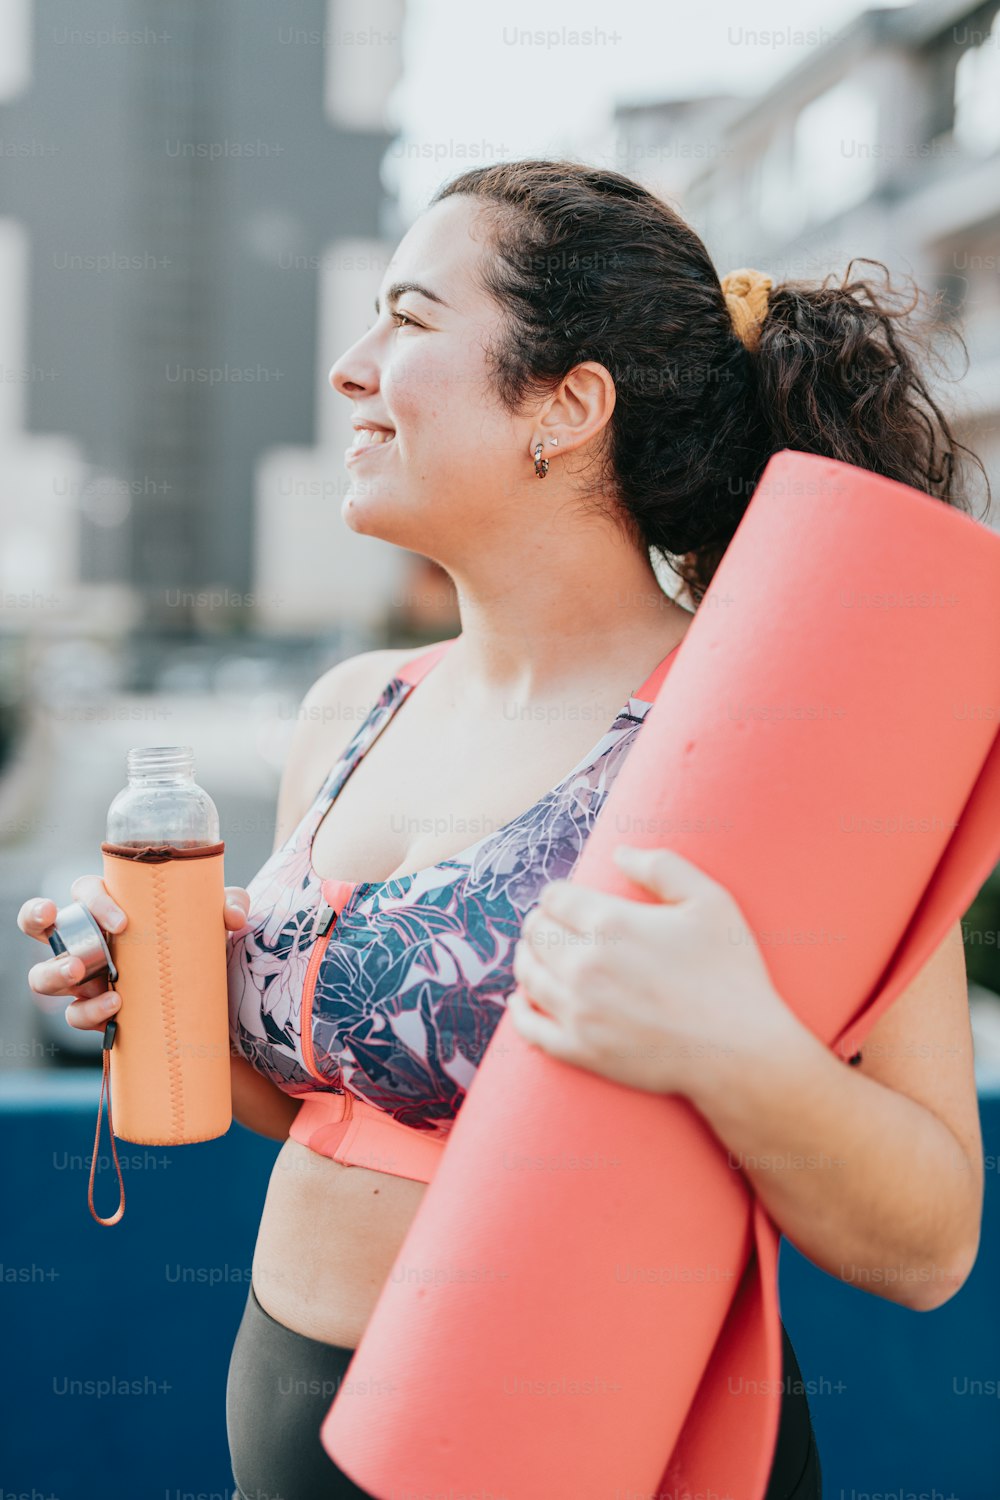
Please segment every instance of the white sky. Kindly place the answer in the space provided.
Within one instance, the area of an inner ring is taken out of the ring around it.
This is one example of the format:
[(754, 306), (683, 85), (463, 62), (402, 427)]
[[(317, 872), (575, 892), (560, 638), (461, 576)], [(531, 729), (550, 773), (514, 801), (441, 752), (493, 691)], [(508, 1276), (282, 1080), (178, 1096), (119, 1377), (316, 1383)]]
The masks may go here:
[[(518, 0), (406, 0), (405, 79), (392, 98), (393, 125), (403, 129), (408, 154), (390, 154), (383, 169), (388, 189), (398, 191), (404, 220), (412, 219), (440, 183), (473, 164), (516, 156), (572, 154), (595, 160), (588, 146), (601, 140), (615, 104), (723, 92), (752, 96), (867, 7), (854, 0), (758, 0), (750, 6), (737, 0), (697, 0), (681, 5), (674, 0)], [(588, 30), (605, 33), (602, 44), (518, 44), (513, 39), (517, 31), (567, 33)], [(463, 147), (480, 144), (479, 160), (460, 154)], [(753, 32), (771, 34), (768, 40), (750, 38)], [(430, 151), (448, 153), (429, 160)]]

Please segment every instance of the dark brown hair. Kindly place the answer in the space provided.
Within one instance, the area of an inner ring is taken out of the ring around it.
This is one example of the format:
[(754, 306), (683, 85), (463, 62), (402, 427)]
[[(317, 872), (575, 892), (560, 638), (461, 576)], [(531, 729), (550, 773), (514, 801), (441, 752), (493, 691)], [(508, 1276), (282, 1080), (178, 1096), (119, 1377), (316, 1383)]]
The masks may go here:
[(908, 303), (893, 286), (882, 261), (862, 261), (885, 272), (885, 288), (851, 276), (852, 260), (838, 286), (789, 279), (773, 286), (757, 349), (751, 354), (735, 333), (718, 275), (700, 238), (666, 202), (623, 174), (567, 160), (526, 159), (466, 171), (437, 190), (430, 205), (460, 193), (480, 200), (488, 238), (477, 274), (505, 313), (503, 335), (488, 353), (490, 376), (500, 401), (513, 413), (549, 390), (578, 363), (591, 359), (605, 366), (616, 383), (616, 402), (592, 492), (641, 544), (660, 553), (698, 605), (772, 454), (786, 447), (828, 456), (907, 483), (963, 510), (969, 507), (959, 480), (959, 450), (984, 466), (954, 435), (926, 385), (922, 365), (934, 353), (931, 339), (908, 318), (923, 295), (916, 289)]

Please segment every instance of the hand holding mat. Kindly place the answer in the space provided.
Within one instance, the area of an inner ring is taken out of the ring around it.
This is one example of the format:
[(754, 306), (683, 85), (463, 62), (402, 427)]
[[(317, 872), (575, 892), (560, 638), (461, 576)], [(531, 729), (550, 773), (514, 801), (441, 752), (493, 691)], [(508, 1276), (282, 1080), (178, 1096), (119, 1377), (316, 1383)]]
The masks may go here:
[[(706, 1122), (685, 1099), (626, 1088), (528, 1047), (505, 1014), (494, 1035), (320, 1436), (328, 1453), (359, 1484), (381, 1500), (412, 1494), (494, 1495), (516, 1500), (611, 1500), (616, 1496), (681, 1497), (688, 1491), (761, 1500), (773, 1457), (780, 1401), (781, 1360), (776, 1277), (778, 1231)], [(773, 983), (797, 1018), (846, 1057), (960, 918), (1000, 855), (1000, 746), (990, 706), (1000, 701), (1000, 538), (948, 506), (908, 487), (831, 460), (784, 449), (771, 459), (571, 876), (586, 886), (644, 901), (656, 899), (626, 878), (611, 857), (618, 843), (672, 847), (732, 891), (753, 932), (829, 933), (831, 941), (770, 943), (763, 951)]]

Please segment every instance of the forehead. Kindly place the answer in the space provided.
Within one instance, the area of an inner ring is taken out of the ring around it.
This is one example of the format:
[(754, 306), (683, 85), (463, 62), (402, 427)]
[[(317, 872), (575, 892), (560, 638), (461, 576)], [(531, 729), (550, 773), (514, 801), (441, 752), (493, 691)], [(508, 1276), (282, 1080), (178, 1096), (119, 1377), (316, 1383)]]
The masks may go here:
[(484, 294), (475, 283), (474, 272), (484, 248), (484, 225), (478, 224), (481, 206), (469, 196), (455, 195), (428, 208), (413, 223), (400, 241), (386, 269), (379, 295), (381, 300), (390, 286), (399, 281), (412, 280), (439, 294), (455, 310), (466, 308), (474, 301), (483, 300)]

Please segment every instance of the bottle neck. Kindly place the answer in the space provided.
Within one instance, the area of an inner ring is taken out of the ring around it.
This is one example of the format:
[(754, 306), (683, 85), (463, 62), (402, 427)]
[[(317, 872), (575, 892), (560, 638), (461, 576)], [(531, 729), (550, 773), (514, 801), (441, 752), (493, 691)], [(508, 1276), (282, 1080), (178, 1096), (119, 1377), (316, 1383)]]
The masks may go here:
[(126, 754), (126, 772), (129, 784), (193, 782), (194, 770), (194, 757), (192, 748), (188, 746), (155, 746), (132, 748)]

